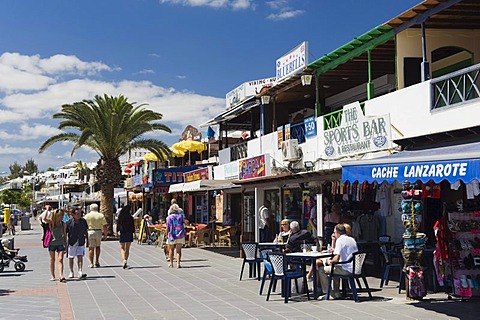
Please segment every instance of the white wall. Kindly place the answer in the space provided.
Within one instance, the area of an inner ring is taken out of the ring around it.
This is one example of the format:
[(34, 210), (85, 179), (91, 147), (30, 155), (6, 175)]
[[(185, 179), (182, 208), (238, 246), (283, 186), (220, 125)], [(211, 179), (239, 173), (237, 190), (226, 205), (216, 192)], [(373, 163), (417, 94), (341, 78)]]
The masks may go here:
[[(472, 52), (475, 60), (475, 64), (480, 61), (478, 58), (480, 54), (480, 30), (471, 30), (453, 29), (449, 30), (435, 29), (430, 29), (426, 28), (426, 39), (427, 59), (431, 64), (431, 52), (439, 48), (447, 46), (454, 46), (463, 48)], [(404, 88), (404, 64), (403, 62), (405, 57), (422, 57), (422, 48), (421, 29), (417, 28), (410, 28), (400, 33), (396, 36), (397, 56), (397, 64), (398, 86), (399, 89)]]
[(430, 112), (430, 99), (431, 93), (430, 80), (417, 84), (365, 102), (365, 115), (368, 116), (390, 114), (390, 118), (392, 127), (392, 135), (393, 139), (407, 138), (476, 126), (480, 125), (480, 121), (478, 117), (480, 113), (480, 101), (469, 102), (458, 106), (441, 108)]

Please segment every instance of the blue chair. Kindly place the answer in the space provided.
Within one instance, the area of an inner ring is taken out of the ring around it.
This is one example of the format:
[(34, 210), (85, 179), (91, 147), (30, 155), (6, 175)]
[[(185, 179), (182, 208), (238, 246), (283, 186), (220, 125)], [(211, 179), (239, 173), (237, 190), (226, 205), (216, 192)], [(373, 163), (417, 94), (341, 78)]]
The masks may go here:
[(243, 261), (240, 276), (240, 281), (242, 280), (245, 264), (248, 263), (249, 265), (249, 277), (257, 277), (257, 280), (260, 281), (260, 265), (264, 260), (259, 256), (258, 243), (254, 242), (242, 242), (241, 246), (243, 253)]
[(380, 250), (384, 258), (384, 266), (381, 280), (380, 284), (380, 288), (383, 288), (384, 284), (388, 285), (390, 274), (390, 269), (398, 268), (400, 274), (399, 283), (401, 282), (403, 265), (401, 253), (399, 251), (391, 250), (393, 251), (388, 250), (386, 244), (380, 244)]
[[(340, 278), (343, 280), (348, 280), (355, 302), (358, 302), (358, 295), (355, 280), (362, 278), (370, 299), (372, 299), (371, 292), (367, 282), (365, 274), (363, 270), (364, 262), (366, 257), (366, 253), (355, 252), (349, 260), (341, 262), (333, 263), (332, 264), (331, 272), (328, 276), (328, 281), (327, 300), (329, 300), (331, 291), (332, 282), (335, 277)], [(334, 271), (336, 265), (340, 265), (353, 262), (353, 273), (346, 275), (335, 274)], [(343, 286), (344, 292), (347, 286)]]
[[(282, 293), (284, 297), (284, 302), (287, 303), (289, 298), (291, 294), (291, 279), (295, 280), (297, 292), (299, 293), (298, 278), (303, 278), (304, 284), (308, 283), (307, 282), (306, 273), (304, 269), (300, 269), (289, 270), (288, 267), (287, 257), (286, 257), (285, 253), (276, 252), (272, 252), (268, 254), (268, 260), (271, 264), (273, 272), (271, 278), (266, 300), (268, 302), (272, 289), (278, 280), (282, 280)], [(306, 291), (308, 300), (310, 298), (308, 288)]]
[[(263, 260), (264, 270), (261, 282), (260, 288), (259, 295), (262, 295), (263, 290), (265, 282), (267, 278), (268, 277), (273, 275), (273, 269), (271, 264), (268, 260), (268, 254), (274, 250), (270, 249), (265, 249), (260, 251), (260, 255)], [(275, 287), (273, 289), (275, 292)]]

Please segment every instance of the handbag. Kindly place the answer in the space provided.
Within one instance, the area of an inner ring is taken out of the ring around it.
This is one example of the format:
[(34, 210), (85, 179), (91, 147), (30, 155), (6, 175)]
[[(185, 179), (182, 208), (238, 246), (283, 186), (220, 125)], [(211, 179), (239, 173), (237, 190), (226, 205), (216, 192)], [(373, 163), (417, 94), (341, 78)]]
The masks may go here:
[(44, 238), (43, 241), (43, 246), (44, 248), (48, 248), (50, 244), (52, 237), (52, 232), (49, 227), (45, 232)]

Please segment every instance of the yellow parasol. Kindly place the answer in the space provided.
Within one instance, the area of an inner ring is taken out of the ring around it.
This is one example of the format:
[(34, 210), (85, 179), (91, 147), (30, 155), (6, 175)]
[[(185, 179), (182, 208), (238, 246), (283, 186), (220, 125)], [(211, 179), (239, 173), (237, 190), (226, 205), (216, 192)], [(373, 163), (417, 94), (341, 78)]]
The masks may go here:
[(197, 141), (189, 140), (185, 140), (176, 143), (172, 145), (172, 149), (174, 153), (177, 152), (180, 154), (182, 153), (184, 154), (187, 152), (195, 152), (200, 153), (206, 150), (205, 144), (201, 142)]
[(148, 153), (144, 155), (144, 160), (149, 161), (158, 161), (158, 159), (155, 154), (151, 153)]
[(200, 153), (207, 149), (206, 148), (205, 144), (201, 142), (192, 140), (183, 140), (172, 145), (172, 153), (174, 157), (183, 157), (188, 151), (189, 157), (189, 162), (190, 160), (190, 152), (195, 152)]

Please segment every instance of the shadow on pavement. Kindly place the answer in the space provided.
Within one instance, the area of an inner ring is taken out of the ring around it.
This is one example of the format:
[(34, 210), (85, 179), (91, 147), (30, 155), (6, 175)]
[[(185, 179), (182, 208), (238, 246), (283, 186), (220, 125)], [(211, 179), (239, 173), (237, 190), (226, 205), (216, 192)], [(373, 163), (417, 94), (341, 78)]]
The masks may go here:
[(240, 251), (239, 247), (203, 247), (199, 249), (201, 249), (213, 252), (220, 254), (229, 256), (235, 258), (239, 258), (240, 256)]
[(423, 300), (417, 303), (409, 304), (412, 306), (417, 308), (421, 308), (426, 310), (433, 311), (446, 315), (464, 320), (467, 319), (479, 319), (478, 313), (480, 309), (480, 299), (475, 299), (467, 300), (455, 299), (451, 300), (447, 298), (442, 300), (436, 299), (428, 300)]
[[(127, 269), (152, 269), (161, 268), (161, 266), (131, 266)], [(121, 267), (123, 268), (123, 266), (118, 266)]]
[(182, 264), (181, 269), (187, 269), (202, 268), (208, 268), (212, 267), (210, 265), (206, 265), (192, 266), (186, 266)]
[(11, 293), (15, 291), (13, 291), (6, 289), (0, 289), (0, 296), (5, 296), (11, 294)]

